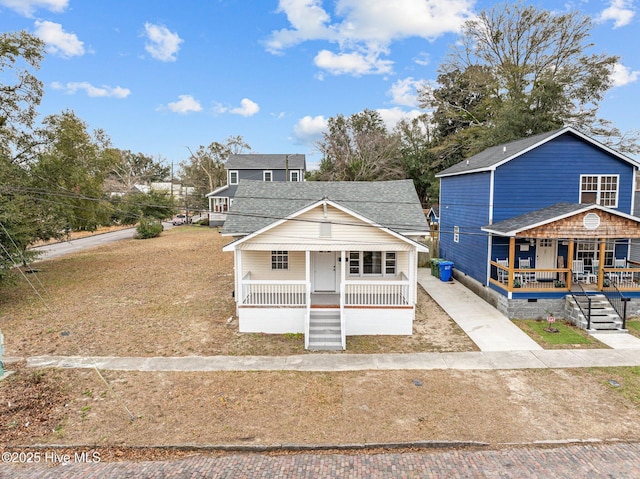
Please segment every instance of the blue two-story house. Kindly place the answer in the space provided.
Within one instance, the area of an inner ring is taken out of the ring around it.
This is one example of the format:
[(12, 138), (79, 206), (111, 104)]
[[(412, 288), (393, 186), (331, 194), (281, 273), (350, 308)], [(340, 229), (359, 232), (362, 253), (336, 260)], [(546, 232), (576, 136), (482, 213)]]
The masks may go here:
[(306, 158), (304, 154), (235, 154), (230, 156), (225, 164), (227, 175), (227, 184), (207, 194), (209, 205), (209, 211), (210, 225), (215, 226), (222, 225), (226, 218), (227, 211), (233, 203), (233, 199), (240, 180), (253, 180), (270, 182), (275, 181), (282, 181), (299, 182), (303, 181), (306, 170)]
[(440, 256), (454, 263), (454, 276), (472, 288), (509, 317), (535, 318), (552, 313), (562, 317), (566, 298), (574, 290), (587, 295), (615, 289), (616, 293), (631, 298), (630, 307), (640, 310), (640, 271), (631, 260), (631, 240), (640, 238), (640, 218), (633, 216), (635, 183), (639, 163), (572, 128), (568, 127), (490, 148), (439, 173), (440, 183)]

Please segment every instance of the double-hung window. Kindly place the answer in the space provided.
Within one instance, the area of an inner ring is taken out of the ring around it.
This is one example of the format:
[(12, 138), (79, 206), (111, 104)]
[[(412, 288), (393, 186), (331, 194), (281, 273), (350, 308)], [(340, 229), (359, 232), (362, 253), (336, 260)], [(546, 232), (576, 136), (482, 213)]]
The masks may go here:
[(264, 172), (263, 170), (263, 181), (267, 182), (271, 182), (273, 177), (272, 173), (273, 172), (269, 170), (265, 170)]
[(288, 270), (288, 251), (271, 251), (271, 270)]
[(292, 170), (289, 172), (290, 176), (290, 181), (293, 182), (298, 182), (300, 181), (299, 177), (300, 179), (299, 173), (301, 173), (297, 170)]
[(594, 203), (602, 206), (616, 208), (618, 201), (618, 193), (619, 175), (581, 175), (580, 180), (580, 203)]
[(238, 171), (234, 170), (230, 170), (229, 173), (229, 184), (232, 185), (237, 185), (238, 183)]
[(349, 254), (349, 276), (395, 276), (397, 271), (397, 257), (396, 252), (366, 251), (351, 251)]

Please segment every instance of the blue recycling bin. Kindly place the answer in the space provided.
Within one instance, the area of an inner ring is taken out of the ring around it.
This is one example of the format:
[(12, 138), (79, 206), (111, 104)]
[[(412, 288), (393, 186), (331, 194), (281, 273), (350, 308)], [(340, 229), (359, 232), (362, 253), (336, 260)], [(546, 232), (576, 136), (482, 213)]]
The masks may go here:
[(438, 264), (439, 268), (440, 276), (439, 276), (441, 281), (446, 282), (450, 281), (452, 276), (452, 274), (453, 262), (449, 261), (442, 261)]

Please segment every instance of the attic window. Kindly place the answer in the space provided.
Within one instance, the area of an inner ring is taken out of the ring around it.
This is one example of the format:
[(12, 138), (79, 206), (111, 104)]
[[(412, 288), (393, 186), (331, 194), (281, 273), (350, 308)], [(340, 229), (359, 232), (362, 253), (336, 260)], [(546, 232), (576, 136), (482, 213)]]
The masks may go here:
[(320, 225), (319, 223), (320, 227), (319, 236), (322, 238), (330, 238), (332, 235), (332, 224), (328, 222), (321, 222)]

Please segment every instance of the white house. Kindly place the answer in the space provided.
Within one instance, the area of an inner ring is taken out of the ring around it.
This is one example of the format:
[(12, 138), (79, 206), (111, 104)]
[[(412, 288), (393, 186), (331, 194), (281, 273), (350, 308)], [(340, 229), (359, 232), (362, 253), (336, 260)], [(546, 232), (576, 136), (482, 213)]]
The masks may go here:
[(427, 247), (418, 241), (430, 232), (412, 180), (381, 182), (278, 182), (240, 181), (233, 205), (229, 212), (221, 234), (236, 238), (222, 249), (234, 253), (236, 311), (241, 332), (288, 333), (304, 333), (306, 349), (345, 349), (347, 335), (411, 335), (416, 305), (418, 252), (428, 252)]

